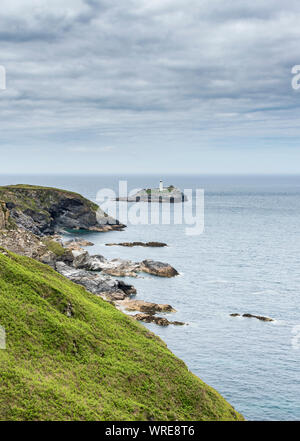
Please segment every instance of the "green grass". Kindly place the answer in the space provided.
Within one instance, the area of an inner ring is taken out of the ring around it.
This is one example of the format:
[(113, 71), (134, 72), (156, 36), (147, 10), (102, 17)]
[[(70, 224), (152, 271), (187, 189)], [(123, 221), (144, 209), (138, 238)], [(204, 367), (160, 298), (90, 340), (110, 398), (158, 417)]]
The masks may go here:
[(56, 256), (61, 257), (66, 254), (66, 249), (59, 243), (47, 237), (48, 238), (43, 239), (43, 243), (47, 246), (48, 250), (54, 253)]
[[(57, 273), (49, 267), (31, 259), (13, 254), (0, 249), (0, 323), (7, 331), (7, 350), (0, 350), (0, 420), (141, 420), (145, 419), (166, 420), (233, 420), (242, 418), (219, 394), (190, 372), (182, 361), (175, 357), (161, 340), (141, 325), (100, 298), (85, 291), (83, 287), (74, 284)], [(66, 309), (72, 310), (72, 317), (68, 317)]]

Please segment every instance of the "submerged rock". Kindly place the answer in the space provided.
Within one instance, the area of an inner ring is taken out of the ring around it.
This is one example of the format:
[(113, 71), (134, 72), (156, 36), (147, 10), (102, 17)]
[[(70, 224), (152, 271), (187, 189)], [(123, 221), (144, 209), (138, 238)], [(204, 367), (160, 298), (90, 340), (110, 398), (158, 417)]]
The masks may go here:
[(148, 247), (167, 247), (167, 245), (166, 243), (158, 242), (125, 242), (121, 243), (109, 243), (105, 245), (108, 246), (114, 246), (133, 247), (137, 246)]
[(251, 318), (255, 318), (259, 320), (267, 322), (271, 322), (274, 321), (273, 319), (268, 317), (262, 316), (254, 315), (247, 313), (246, 313), (242, 315), (238, 313), (231, 313), (230, 316), (233, 317), (238, 317)]
[(273, 319), (268, 317), (255, 315), (250, 314), (246, 313), (248, 314), (243, 314), (243, 317), (250, 318), (255, 318), (262, 321), (270, 322), (274, 321)]

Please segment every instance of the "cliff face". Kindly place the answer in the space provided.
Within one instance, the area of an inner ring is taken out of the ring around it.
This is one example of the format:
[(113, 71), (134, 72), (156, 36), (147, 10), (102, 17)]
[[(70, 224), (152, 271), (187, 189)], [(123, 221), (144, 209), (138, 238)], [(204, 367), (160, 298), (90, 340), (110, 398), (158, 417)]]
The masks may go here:
[(118, 221), (107, 216), (97, 205), (78, 194), (68, 191), (45, 187), (41, 187), (26, 185), (18, 185), (12, 186), (0, 187), (0, 200), (5, 201), (6, 205), (10, 212), (11, 217), (17, 226), (25, 229), (39, 235), (52, 234), (56, 231), (63, 229), (81, 229), (97, 231), (106, 231), (114, 229), (122, 229), (125, 225), (120, 225)]
[(8, 228), (9, 224), (9, 211), (6, 206), (6, 204), (5, 202), (0, 200), (0, 230)]

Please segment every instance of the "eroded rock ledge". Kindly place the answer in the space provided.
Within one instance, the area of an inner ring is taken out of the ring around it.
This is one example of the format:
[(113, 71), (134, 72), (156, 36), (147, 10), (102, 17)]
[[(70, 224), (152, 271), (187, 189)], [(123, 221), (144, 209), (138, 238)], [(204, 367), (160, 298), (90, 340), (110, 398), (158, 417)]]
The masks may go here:
[(176, 312), (176, 311), (171, 305), (167, 304), (158, 304), (150, 302), (147, 302), (143, 300), (126, 300), (122, 302), (118, 302), (119, 305), (124, 308), (128, 311), (139, 311), (144, 313), (153, 314), (157, 313), (158, 312)]
[(138, 273), (145, 272), (156, 276), (169, 278), (178, 275), (177, 270), (170, 265), (166, 263), (149, 260), (145, 260), (141, 262), (135, 262), (128, 260), (120, 259), (116, 258), (111, 260), (108, 260), (101, 255), (94, 255), (90, 256), (88, 252), (83, 250), (72, 250), (74, 258), (73, 265), (76, 268), (85, 269), (91, 271), (100, 271), (107, 274), (118, 277), (137, 277)]
[(170, 321), (167, 319), (163, 317), (159, 317), (151, 314), (140, 313), (133, 316), (132, 317), (136, 320), (148, 323), (154, 323), (160, 326), (167, 326), (171, 324), (181, 326), (186, 324), (184, 322), (174, 321)]

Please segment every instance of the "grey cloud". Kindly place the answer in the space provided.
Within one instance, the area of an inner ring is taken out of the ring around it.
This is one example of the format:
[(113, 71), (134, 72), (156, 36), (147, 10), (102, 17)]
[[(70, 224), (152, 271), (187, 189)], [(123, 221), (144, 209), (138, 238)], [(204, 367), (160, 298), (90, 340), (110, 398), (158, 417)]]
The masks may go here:
[(8, 142), (23, 136), (38, 141), (48, 134), (50, 140), (55, 134), (62, 139), (82, 143), (81, 131), (92, 142), (97, 144), (102, 134), (113, 138), (111, 142), (123, 140), (148, 136), (175, 137), (182, 136), (183, 140), (198, 133), (199, 140), (227, 135), (249, 137), (266, 132), (267, 136), (289, 136), (291, 126), (295, 135), (300, 129), (296, 110), (300, 102), (300, 95), (291, 90), (291, 65), (299, 64), (300, 12), (299, 2), (291, 1), (288, 8), (280, 1), (263, 2), (259, 1), (175, 0), (131, 0), (127, 2), (114, 2), (90, 0), (72, 2), (46, 2), (41, 10), (33, 9), (24, 15), (18, 7), (0, 16), (0, 37), (3, 47), (1, 62), (7, 69), (8, 90), (0, 95), (1, 122), (0, 127)]

